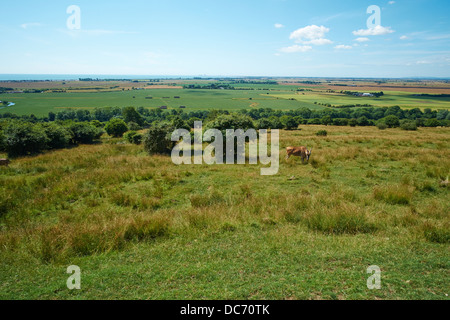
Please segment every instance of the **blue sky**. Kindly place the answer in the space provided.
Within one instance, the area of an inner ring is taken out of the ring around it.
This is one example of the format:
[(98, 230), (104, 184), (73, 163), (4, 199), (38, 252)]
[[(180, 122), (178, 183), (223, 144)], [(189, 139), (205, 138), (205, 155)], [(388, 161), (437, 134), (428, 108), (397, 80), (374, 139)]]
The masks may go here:
[[(0, 34), (3, 46), (0, 52), (0, 74), (84, 74), (254, 76), (344, 77), (450, 77), (450, 0), (345, 0), (341, 1), (329, 0), (226, 0), (131, 0), (127, 1), (105, 0), (17, 0), (3, 2), (1, 6)], [(70, 4), (80, 7), (81, 29), (68, 30), (67, 20), (71, 15), (66, 12)], [(369, 5), (377, 5), (381, 10), (381, 25), (368, 28), (367, 20), (371, 15), (366, 12)]]

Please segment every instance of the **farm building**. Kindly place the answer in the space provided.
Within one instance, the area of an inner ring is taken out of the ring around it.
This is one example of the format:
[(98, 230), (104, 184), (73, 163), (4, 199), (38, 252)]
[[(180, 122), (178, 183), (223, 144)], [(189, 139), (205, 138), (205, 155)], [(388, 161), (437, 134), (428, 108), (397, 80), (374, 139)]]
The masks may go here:
[(183, 109), (187, 108), (185, 107), (187, 106), (181, 106), (178, 108)]
[(180, 99), (180, 96), (174, 96), (175, 99)]
[(167, 109), (167, 106), (161, 106), (160, 109), (165, 110), (163, 109)]

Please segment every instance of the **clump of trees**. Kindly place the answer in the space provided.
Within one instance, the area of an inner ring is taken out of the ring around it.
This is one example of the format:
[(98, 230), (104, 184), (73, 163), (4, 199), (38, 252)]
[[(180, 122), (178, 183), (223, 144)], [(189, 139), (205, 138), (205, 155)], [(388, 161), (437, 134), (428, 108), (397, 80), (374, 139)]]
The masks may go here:
[(91, 143), (100, 138), (104, 132), (103, 129), (93, 126), (88, 123), (73, 123), (75, 122), (56, 124), (58, 123), (39, 123), (35, 124), (27, 122), (14, 120), (3, 124), (0, 128), (0, 150), (7, 152), (9, 157), (14, 157), (40, 153), (45, 150), (60, 149), (75, 145), (79, 143)]

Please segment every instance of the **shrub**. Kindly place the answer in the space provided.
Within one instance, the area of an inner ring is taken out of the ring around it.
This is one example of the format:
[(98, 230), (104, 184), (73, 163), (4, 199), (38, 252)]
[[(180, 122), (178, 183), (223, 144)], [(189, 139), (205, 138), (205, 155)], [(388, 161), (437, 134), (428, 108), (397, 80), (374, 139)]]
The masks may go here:
[(4, 130), (4, 148), (10, 157), (25, 155), (39, 153), (47, 148), (48, 138), (42, 127), (28, 123), (13, 122), (9, 124)]
[(440, 126), (440, 122), (436, 119), (428, 119), (424, 121), (424, 126), (427, 127), (436, 127)]
[(125, 140), (129, 142), (130, 143), (138, 145), (141, 144), (142, 140), (142, 135), (138, 133), (135, 131), (128, 131), (124, 136)]
[(71, 123), (68, 128), (71, 134), (71, 139), (73, 144), (82, 143), (86, 144), (90, 144), (101, 137), (104, 132), (101, 128), (98, 128), (89, 124), (85, 122), (80, 122), (78, 123)]
[(412, 131), (416, 131), (417, 129), (417, 125), (415, 121), (411, 120), (402, 120), (400, 123), (400, 128), (403, 130)]
[(390, 115), (386, 117), (381, 120), (390, 128), (394, 128), (399, 126), (400, 124), (398, 116)]
[(317, 132), (316, 135), (317, 136), (327, 136), (328, 134), (329, 133), (325, 130), (321, 130)]
[(194, 128), (194, 123), (197, 121), (201, 121), (201, 119), (196, 117), (191, 117), (190, 119), (186, 121), (187, 126), (190, 128)]
[(150, 155), (155, 154), (170, 154), (171, 151), (175, 144), (176, 143), (171, 141), (171, 136), (175, 128), (171, 124), (167, 123), (154, 123), (144, 135), (144, 148)]
[(284, 129), (289, 130), (291, 130), (297, 128), (298, 126), (297, 122), (295, 120), (292, 116), (285, 115), (281, 117), (280, 120), (282, 124)]
[(357, 119), (357, 122), (359, 126), (366, 126), (370, 125), (370, 123), (367, 117), (363, 116)]
[(144, 123), (144, 121), (141, 116), (136, 110), (134, 107), (130, 106), (131, 107), (125, 107), (122, 111), (122, 115), (126, 123), (134, 122), (135, 123), (139, 126), (142, 126)]
[(387, 129), (389, 127), (385, 124), (387, 123), (382, 122), (378, 122), (377, 125), (378, 129), (383, 130)]
[[(252, 119), (248, 116), (241, 114), (232, 114), (230, 115), (221, 115), (217, 116), (214, 120), (209, 122), (206, 126), (206, 129), (212, 128), (220, 130), (224, 135), (227, 129), (235, 129), (233, 130), (241, 129), (245, 131), (255, 127)], [(278, 118), (275, 119), (279, 121)], [(281, 124), (280, 122), (280, 126), (282, 126)]]
[(134, 122), (129, 122), (127, 125), (129, 130), (134, 131), (140, 130), (142, 128), (139, 126), (140, 125)]
[(256, 128), (259, 129), (270, 129), (271, 127), (271, 120), (270, 122), (267, 118), (263, 118), (259, 120), (258, 120), (256, 124)]
[(352, 127), (356, 127), (356, 126), (358, 123), (359, 122), (355, 119), (350, 119), (349, 121), (349, 125)]
[(43, 129), (48, 138), (47, 147), (50, 149), (61, 149), (66, 147), (70, 144), (71, 135), (70, 131), (66, 128), (60, 125), (53, 123), (42, 124)]
[(124, 133), (128, 131), (128, 128), (124, 120), (117, 118), (113, 118), (106, 124), (105, 129), (108, 134), (109, 135), (117, 138), (122, 137)]

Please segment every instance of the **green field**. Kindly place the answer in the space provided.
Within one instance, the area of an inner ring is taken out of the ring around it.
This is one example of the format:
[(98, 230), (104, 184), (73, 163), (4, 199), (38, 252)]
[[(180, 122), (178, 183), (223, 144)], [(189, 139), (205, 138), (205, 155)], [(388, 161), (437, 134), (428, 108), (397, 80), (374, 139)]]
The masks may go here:
[(413, 93), (397, 91), (385, 92), (384, 96), (378, 98), (374, 97), (362, 97), (350, 96), (342, 94), (332, 94), (312, 92), (305, 93), (305, 95), (280, 93), (270, 94), (271, 96), (285, 99), (289, 99), (293, 98), (302, 103), (313, 104), (316, 102), (324, 104), (329, 104), (337, 106), (342, 105), (367, 104), (379, 107), (399, 106), (404, 109), (415, 108), (426, 109), (424, 108), (437, 109), (450, 109), (450, 98), (423, 96), (417, 96)]
[[(305, 126), (300, 130), (280, 131), (280, 149), (292, 145), (307, 145), (315, 147), (310, 163), (303, 166), (297, 157), (285, 161), (282, 150), (279, 174), (272, 176), (259, 176), (260, 165), (174, 165), (169, 156), (148, 156), (141, 146), (119, 143), (119, 139), (103, 137), (102, 143), (50, 152), (36, 156), (14, 159), (8, 168), (0, 167), (0, 299), (437, 299), (448, 300), (450, 267), (449, 252), (450, 234), (448, 177), (450, 168), (449, 128), (421, 128), (413, 133), (397, 129), (378, 130), (374, 127), (339, 127)], [(81, 290), (68, 291), (66, 267), (77, 264), (81, 269)], [(369, 290), (366, 285), (368, 265), (381, 267), (381, 290)], [(325, 128), (328, 132), (328, 137), (317, 137), (314, 133)]]
[[(50, 111), (57, 112), (67, 108), (77, 108), (93, 109), (97, 107), (123, 107), (128, 106), (152, 108), (157, 108), (161, 106), (166, 106), (170, 109), (177, 109), (181, 106), (186, 106), (186, 111), (218, 109), (234, 110), (256, 108), (270, 108), (278, 110), (289, 110), (304, 107), (312, 109), (321, 109), (325, 107), (319, 104), (341, 105), (356, 104), (368, 104), (383, 107), (388, 107), (397, 105), (403, 108), (417, 108), (446, 109), (450, 108), (450, 97), (415, 96), (415, 92), (387, 91), (381, 98), (361, 97), (355, 97), (337, 93), (328, 93), (320, 86), (313, 87), (314, 91), (296, 92), (296, 89), (308, 87), (296, 86), (253, 84), (232, 84), (237, 88), (250, 88), (255, 90), (221, 90), (179, 89), (160, 89), (132, 90), (105, 92), (98, 92), (94, 90), (90, 92), (38, 93), (3, 94), (0, 98), (5, 100), (14, 102), (16, 106), (0, 108), (0, 112), (10, 112), (19, 115), (27, 115), (46, 116)], [(145, 99), (150, 96), (154, 99)], [(177, 95), (180, 99), (174, 99)]]
[[(152, 89), (150, 90), (141, 90), (109, 92), (75, 93), (29, 93), (4, 95), (4, 99), (15, 102), (16, 106), (1, 109), (0, 112), (9, 112), (21, 115), (35, 114), (37, 116), (46, 116), (50, 111), (57, 112), (65, 108), (80, 108), (93, 109), (97, 107), (114, 106), (122, 107), (129, 106), (155, 108), (162, 106), (166, 106), (177, 109), (181, 106), (186, 106), (186, 111), (198, 110), (221, 109), (234, 110), (254, 108), (270, 108), (284, 110), (295, 109), (301, 107), (307, 107), (311, 109), (323, 108), (307, 102), (292, 101), (267, 95), (265, 91), (254, 90), (194, 90), (172, 89)], [(181, 99), (174, 99), (177, 95)], [(154, 99), (145, 99), (149, 96)]]

